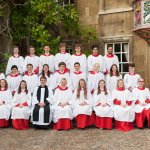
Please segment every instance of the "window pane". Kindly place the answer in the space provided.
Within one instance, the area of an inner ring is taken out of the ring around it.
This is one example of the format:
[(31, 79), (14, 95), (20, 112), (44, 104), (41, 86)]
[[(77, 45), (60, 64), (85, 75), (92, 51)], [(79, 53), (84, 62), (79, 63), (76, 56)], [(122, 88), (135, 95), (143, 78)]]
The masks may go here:
[(115, 44), (114, 47), (114, 52), (121, 52), (121, 49), (120, 44)]
[(119, 61), (120, 63), (121, 61), (121, 54), (114, 54), (118, 57)]
[(122, 52), (129, 52), (128, 49), (128, 43), (123, 43), (122, 46)]
[(122, 53), (122, 62), (128, 62), (128, 53)]
[(64, 0), (64, 4), (66, 5), (69, 4), (69, 0)]
[(70, 4), (74, 4), (74, 0), (70, 0)]
[(122, 69), (121, 71), (122, 67), (121, 69), (121, 64), (119, 64), (119, 71), (121, 74)]
[(128, 63), (121, 64), (123, 65), (123, 72), (128, 72)]
[(65, 51), (71, 54), (73, 54), (73, 49), (68, 49)]

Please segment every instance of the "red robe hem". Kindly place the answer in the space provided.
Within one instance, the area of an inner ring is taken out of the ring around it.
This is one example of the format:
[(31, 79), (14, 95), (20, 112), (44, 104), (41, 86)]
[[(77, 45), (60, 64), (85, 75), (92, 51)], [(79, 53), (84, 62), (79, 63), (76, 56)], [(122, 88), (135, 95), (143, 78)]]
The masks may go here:
[(12, 122), (13, 128), (15, 128), (17, 130), (25, 130), (29, 129), (29, 120), (21, 119), (13, 119)]
[(111, 129), (112, 129), (113, 122), (112, 124), (112, 118), (108, 117), (100, 117), (96, 116), (95, 126), (98, 128)]
[(68, 118), (61, 118), (63, 119), (59, 119), (57, 123), (54, 124), (53, 129), (56, 130), (69, 130), (73, 128), (72, 121)]
[(0, 119), (0, 127), (7, 127), (9, 124), (9, 120), (4, 119)]
[(115, 119), (115, 128), (118, 130), (125, 132), (127, 132), (134, 129), (133, 124), (133, 122), (117, 121)]

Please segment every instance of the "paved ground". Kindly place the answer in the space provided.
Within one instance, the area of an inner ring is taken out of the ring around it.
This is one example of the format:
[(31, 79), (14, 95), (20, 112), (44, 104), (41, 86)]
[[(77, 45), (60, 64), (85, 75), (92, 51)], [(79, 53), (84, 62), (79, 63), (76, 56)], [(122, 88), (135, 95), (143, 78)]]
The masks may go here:
[(50, 129), (48, 130), (40, 130), (30, 129), (25, 131), (21, 131), (15, 130), (11, 128), (7, 128), (5, 129), (0, 129), (0, 150), (149, 150), (150, 148), (150, 129), (136, 129), (127, 133), (120, 132), (115, 130), (102, 130), (93, 128), (89, 128), (84, 130), (74, 129), (70, 131), (54, 131)]

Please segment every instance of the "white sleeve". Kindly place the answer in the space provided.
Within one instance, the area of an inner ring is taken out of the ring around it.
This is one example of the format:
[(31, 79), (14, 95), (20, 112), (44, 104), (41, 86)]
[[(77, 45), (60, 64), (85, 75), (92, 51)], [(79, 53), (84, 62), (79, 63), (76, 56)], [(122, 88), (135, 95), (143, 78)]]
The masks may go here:
[(11, 69), (11, 57), (10, 57), (7, 64), (6, 71), (6, 77), (9, 73), (10, 75)]
[(38, 87), (36, 88), (35, 89), (33, 93), (32, 101), (32, 105), (35, 105), (39, 103), (39, 101), (37, 99), (37, 93)]
[(18, 100), (18, 92), (16, 92), (12, 100), (12, 106), (14, 107), (15, 106), (19, 103)]

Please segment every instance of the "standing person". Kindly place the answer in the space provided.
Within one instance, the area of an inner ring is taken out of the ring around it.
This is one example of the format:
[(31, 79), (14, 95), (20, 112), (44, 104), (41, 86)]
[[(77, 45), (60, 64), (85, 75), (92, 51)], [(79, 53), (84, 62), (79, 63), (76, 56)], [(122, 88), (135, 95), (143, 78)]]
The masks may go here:
[(11, 118), (12, 120), (12, 124), (15, 129), (20, 130), (25, 130), (29, 128), (29, 121), (31, 110), (31, 94), (27, 89), (27, 85), (26, 81), (22, 80), (20, 83), (18, 90), (15, 94), (12, 101), (12, 105), (13, 105)]
[(18, 72), (18, 67), (15, 65), (14, 64), (11, 68), (11, 72), (6, 78), (6, 79), (8, 83), (8, 87), (12, 93), (14, 95), (17, 90), (18, 92), (18, 88), (20, 83), (22, 79), (22, 77)]
[(105, 71), (104, 67), (103, 56), (99, 54), (99, 47), (97, 45), (93, 45), (92, 48), (92, 54), (88, 56), (87, 61), (88, 66), (88, 70), (89, 72), (92, 71), (95, 63), (98, 63), (101, 67), (100, 71), (102, 72)]
[(29, 51), (29, 55), (25, 57), (24, 64), (24, 68), (23, 69), (25, 73), (27, 71), (26, 68), (28, 64), (32, 64), (33, 66), (33, 70), (35, 74), (38, 74), (39, 72), (39, 63), (40, 59), (39, 58), (35, 53), (35, 48), (32, 46), (30, 46)]
[(74, 92), (75, 89), (77, 89), (78, 85), (80, 79), (84, 79), (86, 82), (86, 73), (84, 73), (81, 71), (80, 70), (80, 64), (81, 63), (77, 62), (74, 64), (75, 72), (71, 73), (70, 74), (70, 82), (72, 91)]
[(113, 49), (110, 45), (107, 50), (107, 54), (103, 57), (105, 72), (106, 74), (110, 72), (110, 69), (113, 64), (116, 64), (119, 69), (119, 61), (117, 56), (113, 54)]
[(8, 85), (6, 80), (5, 79), (1, 79), (0, 82), (0, 127), (7, 127), (9, 125), (9, 121), (11, 110), (11, 104), (12, 96), (11, 92), (8, 88)]
[(5, 79), (5, 74), (1, 72), (0, 73), (0, 80), (3, 79)]
[(115, 89), (116, 89), (117, 83), (118, 80), (121, 79), (122, 79), (122, 77), (119, 72), (118, 68), (116, 64), (113, 64), (110, 69), (110, 74), (107, 74), (106, 79), (106, 85), (107, 89), (111, 92)]
[(23, 70), (24, 58), (23, 57), (19, 55), (19, 47), (18, 46), (14, 46), (13, 51), (13, 56), (10, 57), (7, 64), (6, 71), (6, 76), (11, 73), (11, 68), (14, 64), (15, 65), (18, 67), (18, 72), (21, 74), (23, 74)]
[(106, 89), (106, 85), (104, 80), (100, 80), (98, 84), (98, 88), (97, 89), (94, 93), (93, 100), (94, 109), (96, 116), (95, 124), (97, 128), (104, 129), (112, 129), (112, 125), (113, 125), (112, 121), (113, 115), (113, 111), (112, 107), (111, 98), (110, 92)]
[(50, 47), (47, 45), (45, 45), (44, 48), (45, 53), (44, 54), (40, 56), (40, 69), (39, 73), (43, 72), (42, 71), (43, 65), (45, 64), (49, 65), (49, 69), (51, 73), (54, 73), (54, 55), (50, 54)]
[(148, 124), (145, 125), (148, 127), (150, 127), (150, 93), (149, 89), (145, 87), (145, 82), (143, 78), (139, 78), (138, 81), (138, 87), (134, 88), (132, 92), (134, 101), (135, 101), (135, 118), (136, 126), (139, 128), (143, 128), (146, 122), (146, 119)]
[(60, 69), (57, 67), (59, 67), (59, 63), (62, 62), (64, 62), (66, 65), (66, 69), (64, 70), (68, 70), (66, 71), (70, 70), (70, 61), (71, 55), (70, 54), (66, 52), (66, 44), (64, 43), (60, 43), (59, 49), (60, 53), (57, 53), (55, 56), (55, 70), (56, 70)]
[(66, 70), (66, 64), (64, 62), (60, 62), (58, 66), (59, 66), (59, 70), (55, 72), (55, 74), (53, 76), (53, 80), (52, 85), (53, 83), (52, 87), (53, 85), (53, 89), (57, 88), (57, 85), (58, 87), (60, 83), (62, 78), (66, 78), (67, 82), (67, 86), (70, 87), (70, 76), (68, 70)]
[(70, 70), (71, 72), (75, 72), (74, 64), (77, 62), (81, 63), (80, 64), (80, 70), (85, 73), (86, 73), (87, 69), (87, 65), (86, 56), (85, 54), (81, 53), (81, 45), (80, 44), (76, 44), (75, 47), (75, 54), (72, 55), (70, 59)]
[(131, 94), (129, 90), (125, 89), (124, 84), (124, 83), (123, 79), (119, 79), (117, 82), (117, 88), (113, 90), (112, 95), (112, 101), (114, 105), (113, 107), (114, 111), (115, 127), (118, 130), (126, 132), (132, 130), (133, 128), (133, 122), (135, 118), (135, 113), (134, 108), (132, 103), (132, 101), (133, 103)]
[(88, 76), (88, 89), (91, 91), (92, 95), (97, 88), (98, 84), (99, 81), (103, 79), (104, 81), (104, 74), (99, 71), (100, 70), (100, 66), (97, 62), (96, 65), (95, 63), (92, 72), (91, 70)]
[(53, 98), (53, 94), (51, 90), (46, 84), (47, 80), (46, 77), (41, 77), (40, 79), (40, 83), (41, 83), (39, 87), (35, 88), (32, 101), (33, 108), (32, 117), (32, 121), (33, 125), (37, 128), (48, 128), (49, 124), (50, 125), (52, 118), (52, 114), (50, 110), (51, 110), (50, 108), (50, 104), (52, 104)]
[(127, 74), (125, 74), (124, 79), (125, 87), (131, 91), (134, 90), (132, 89), (138, 86), (138, 80), (140, 77), (140, 75), (135, 73), (135, 65), (133, 64), (129, 64), (128, 69), (129, 69), (129, 73)]
[(43, 65), (42, 73), (39, 77), (39, 86), (40, 84), (40, 79), (42, 76), (46, 77), (47, 81), (46, 84), (49, 88), (50, 86), (52, 90), (53, 85), (52, 87), (52, 82), (53, 78), (52, 74), (49, 69), (49, 66), (46, 64)]
[(72, 127), (73, 112), (72, 111), (72, 103), (71, 98), (72, 100), (72, 94), (71, 90), (67, 87), (67, 80), (64, 78), (62, 78), (61, 81), (60, 87), (59, 85), (56, 90), (55, 90), (53, 107), (54, 111), (53, 121), (54, 123), (53, 129), (56, 130), (70, 130)]
[(23, 77), (23, 80), (25, 80), (27, 84), (28, 91), (32, 93), (30, 94), (33, 94), (34, 90), (38, 85), (38, 76), (37, 75), (33, 73), (33, 65), (32, 64), (28, 64), (27, 67), (27, 71)]
[(84, 79), (80, 79), (78, 84), (78, 88), (75, 91), (73, 97), (73, 114), (76, 120), (77, 124), (77, 128), (82, 128), (82, 129), (86, 127), (94, 125), (95, 121), (95, 118), (93, 113), (92, 112), (92, 97), (90, 91), (87, 90), (86, 83)]

